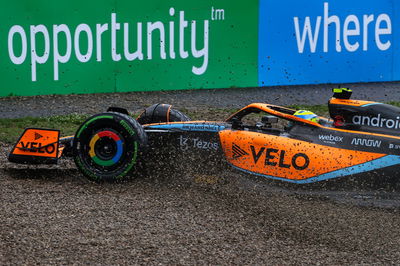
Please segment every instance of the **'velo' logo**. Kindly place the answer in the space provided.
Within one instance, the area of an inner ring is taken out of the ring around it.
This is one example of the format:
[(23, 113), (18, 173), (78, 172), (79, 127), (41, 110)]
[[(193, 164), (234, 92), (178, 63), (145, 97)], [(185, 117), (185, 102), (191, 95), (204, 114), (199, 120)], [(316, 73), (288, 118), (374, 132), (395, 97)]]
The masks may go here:
[(262, 147), (257, 151), (255, 146), (251, 145), (250, 148), (255, 165), (263, 155), (265, 157), (264, 166), (271, 166), (285, 168), (290, 168), (292, 167), (297, 170), (302, 170), (306, 169), (309, 165), (310, 161), (309, 157), (303, 153), (298, 153), (294, 154), (291, 158), (287, 159), (285, 150), (280, 150), (272, 148), (268, 148)]
[(54, 144), (50, 144), (42, 147), (42, 143), (33, 142), (29, 142), (23, 143), (25, 142), (20, 142), (21, 148), (24, 150), (29, 150), (30, 152), (43, 153), (53, 154), (56, 150), (55, 146)]

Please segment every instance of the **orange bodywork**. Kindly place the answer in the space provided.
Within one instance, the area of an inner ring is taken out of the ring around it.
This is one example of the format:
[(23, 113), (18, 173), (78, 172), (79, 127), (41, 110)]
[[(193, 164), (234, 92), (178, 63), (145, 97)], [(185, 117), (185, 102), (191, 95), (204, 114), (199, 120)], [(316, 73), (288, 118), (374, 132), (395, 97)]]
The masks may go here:
[[(231, 119), (234, 115), (240, 112), (245, 109), (251, 108), (255, 108), (265, 112), (269, 114), (289, 120), (293, 121), (297, 121), (302, 123), (311, 125), (315, 127), (327, 129), (331, 130), (332, 132), (336, 131), (352, 133), (359, 134), (374, 136), (386, 137), (390, 137), (396, 139), (400, 139), (399, 136), (381, 134), (362, 131), (364, 132), (357, 131), (338, 128), (332, 127), (327, 127), (320, 124), (316, 122), (304, 119), (288, 114), (274, 110), (273, 107), (276, 107), (290, 111), (295, 112), (296, 110), (291, 109), (269, 104), (259, 103), (253, 103), (243, 108), (228, 118), (227, 121)], [(348, 100), (344, 100), (331, 98), (335, 100), (346, 101), (351, 101), (360, 105), (371, 103), (375, 102), (368, 101)], [(321, 117), (320, 118), (326, 119), (328, 118)], [(352, 103), (347, 105), (353, 105)], [(203, 120), (198, 122), (204, 122)]]
[(374, 103), (376, 102), (370, 101), (355, 100), (345, 99), (331, 98), (329, 102), (330, 104), (347, 105), (356, 106), (360, 106), (368, 104)]
[(61, 153), (59, 150), (59, 130), (34, 129), (30, 128), (25, 130), (13, 150), (11, 154), (17, 155), (34, 156), (39, 157), (54, 158), (58, 158)]
[(219, 132), (222, 147), (228, 162), (237, 167), (255, 173), (293, 180), (302, 180), (314, 177), (340, 169), (357, 165), (377, 159), (385, 156), (385, 154), (357, 151), (325, 146), (295, 139), (279, 136), (271, 135), (248, 131), (238, 131), (224, 130)]

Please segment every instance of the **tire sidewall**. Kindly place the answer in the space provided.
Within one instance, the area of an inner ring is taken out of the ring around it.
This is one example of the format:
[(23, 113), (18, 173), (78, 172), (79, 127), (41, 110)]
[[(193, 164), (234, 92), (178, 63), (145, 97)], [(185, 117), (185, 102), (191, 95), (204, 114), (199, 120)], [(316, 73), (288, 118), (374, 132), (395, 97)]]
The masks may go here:
[[(123, 180), (136, 164), (138, 157), (139, 151), (145, 146), (147, 139), (142, 127), (132, 118), (127, 115), (111, 112), (94, 115), (84, 122), (77, 131), (73, 142), (74, 159), (75, 163), (79, 169), (85, 176), (94, 181), (116, 181)], [(93, 159), (93, 148), (90, 147), (90, 142), (98, 133), (103, 131), (110, 131), (119, 137), (122, 143), (122, 154), (118, 161), (111, 165), (106, 166), (98, 164)], [(89, 152), (92, 149), (91, 153)]]

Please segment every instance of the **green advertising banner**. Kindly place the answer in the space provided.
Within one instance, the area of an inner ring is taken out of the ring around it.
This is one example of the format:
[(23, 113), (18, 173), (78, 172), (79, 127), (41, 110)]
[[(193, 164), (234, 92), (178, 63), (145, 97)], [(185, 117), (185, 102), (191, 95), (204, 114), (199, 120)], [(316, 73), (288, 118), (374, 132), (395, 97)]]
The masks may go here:
[(18, 1), (4, 1), (0, 10), (0, 51), (1, 79), (0, 96), (114, 92), (187, 89), (257, 86), (258, 16), (258, 0), (253, 0), (246, 2), (235, 0), (152, 0), (148, 1), (100, 0), (79, 1), (75, 0), (20, 0)]

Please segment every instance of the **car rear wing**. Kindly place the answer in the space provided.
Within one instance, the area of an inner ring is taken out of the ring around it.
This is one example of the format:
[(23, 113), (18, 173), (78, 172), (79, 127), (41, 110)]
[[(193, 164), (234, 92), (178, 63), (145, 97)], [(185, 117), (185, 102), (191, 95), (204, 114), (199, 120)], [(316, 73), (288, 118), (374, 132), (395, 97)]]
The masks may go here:
[(58, 160), (61, 156), (65, 147), (60, 141), (60, 131), (52, 129), (27, 128), (20, 137), (10, 153), (8, 159), (10, 162), (28, 164), (56, 164)]

